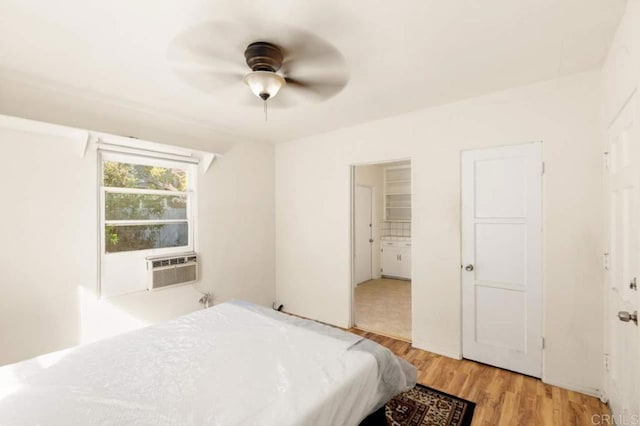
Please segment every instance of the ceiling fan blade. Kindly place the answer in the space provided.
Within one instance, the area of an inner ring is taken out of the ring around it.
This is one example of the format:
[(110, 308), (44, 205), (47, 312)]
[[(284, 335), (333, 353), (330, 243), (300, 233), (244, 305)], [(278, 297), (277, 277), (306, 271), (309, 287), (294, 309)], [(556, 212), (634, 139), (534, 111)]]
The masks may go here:
[(243, 75), (240, 73), (220, 72), (210, 71), (179, 69), (174, 70), (178, 76), (190, 86), (195, 89), (210, 94), (226, 88), (236, 83), (242, 84)]
[(324, 57), (312, 56), (313, 55), (305, 56), (297, 54), (294, 56), (286, 56), (280, 71), (286, 75), (291, 75), (299, 77), (304, 76), (321, 71), (321, 72), (333, 75), (348, 75), (348, 70), (347, 65), (343, 58), (332, 55), (328, 55)]
[(232, 61), (216, 56), (207, 56), (206, 54), (186, 49), (181, 46), (174, 46), (169, 51), (167, 57), (170, 64), (173, 68), (188, 68), (203, 67), (220, 70), (229, 70), (242, 69), (241, 65), (236, 64)]
[(269, 108), (280, 109), (284, 109), (293, 107), (297, 106), (301, 104), (295, 97), (291, 91), (287, 91), (284, 89), (280, 91), (276, 97), (268, 101), (269, 105), (268, 106)]
[(346, 84), (346, 80), (339, 80), (339, 79), (332, 81), (313, 80), (299, 79), (287, 77), (286, 80), (288, 86), (292, 89), (298, 89), (306, 92), (312, 95), (319, 101), (332, 97), (342, 91)]
[(224, 22), (204, 22), (176, 36), (169, 46), (167, 54), (169, 62), (177, 66), (184, 64), (195, 64), (215, 67), (221, 70), (242, 70), (246, 68), (242, 54), (244, 47), (242, 42), (234, 42), (230, 35), (238, 32), (239, 26)]
[(256, 108), (263, 108), (263, 101), (259, 98), (254, 95), (245, 87), (243, 92), (241, 95), (237, 96), (234, 103), (242, 106)]
[(219, 66), (212, 64), (201, 63), (195, 62), (184, 62), (172, 64), (175, 71), (200, 72), (206, 72), (224, 74), (231, 74), (244, 75), (237, 70), (229, 70)]
[(315, 46), (307, 44), (303, 42), (297, 42), (286, 47), (285, 58), (289, 63), (301, 60), (314, 61), (317, 63), (321, 63), (329, 61), (332, 62), (340, 59), (336, 58), (336, 54), (339, 54), (336, 49), (331, 46)]

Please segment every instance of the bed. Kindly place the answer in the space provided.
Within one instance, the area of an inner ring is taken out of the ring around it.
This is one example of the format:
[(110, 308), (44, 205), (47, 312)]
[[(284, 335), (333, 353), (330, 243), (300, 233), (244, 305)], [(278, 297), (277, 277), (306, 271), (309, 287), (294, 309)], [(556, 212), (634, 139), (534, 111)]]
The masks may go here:
[(372, 413), (377, 412), (393, 396), (412, 387), (416, 379), (416, 369), (374, 342), (341, 330), (244, 302), (234, 301), (196, 312), (162, 323), (94, 343), (65, 350), (0, 368), (0, 424), (7, 425), (357, 425)]

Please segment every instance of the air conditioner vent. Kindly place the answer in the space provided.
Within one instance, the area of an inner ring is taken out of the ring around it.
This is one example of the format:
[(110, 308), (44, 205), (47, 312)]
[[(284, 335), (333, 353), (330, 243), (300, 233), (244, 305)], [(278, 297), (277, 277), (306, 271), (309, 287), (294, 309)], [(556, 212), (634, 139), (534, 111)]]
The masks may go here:
[(164, 288), (180, 284), (195, 282), (198, 278), (198, 268), (197, 255), (189, 253), (190, 254), (177, 255), (161, 258), (159, 257), (147, 258), (149, 271), (148, 288), (150, 290)]

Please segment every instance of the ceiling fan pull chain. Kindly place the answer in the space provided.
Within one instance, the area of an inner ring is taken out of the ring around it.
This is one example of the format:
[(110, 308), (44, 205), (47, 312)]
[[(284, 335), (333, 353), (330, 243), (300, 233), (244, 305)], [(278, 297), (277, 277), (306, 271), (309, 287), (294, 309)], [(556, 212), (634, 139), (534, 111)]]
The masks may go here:
[(265, 121), (267, 121), (267, 99), (265, 99), (264, 102), (264, 109)]

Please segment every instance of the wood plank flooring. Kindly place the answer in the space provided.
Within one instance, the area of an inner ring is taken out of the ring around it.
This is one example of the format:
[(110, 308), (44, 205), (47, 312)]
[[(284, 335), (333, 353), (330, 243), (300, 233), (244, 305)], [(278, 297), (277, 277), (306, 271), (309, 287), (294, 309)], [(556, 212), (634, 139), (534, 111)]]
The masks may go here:
[(433, 388), (458, 396), (476, 403), (472, 426), (517, 425), (556, 425), (567, 426), (592, 425), (592, 414), (610, 414), (609, 408), (597, 398), (545, 384), (538, 379), (467, 360), (456, 360), (410, 347), (410, 343), (352, 328), (350, 332), (364, 336), (386, 347), (418, 368), (418, 382)]

